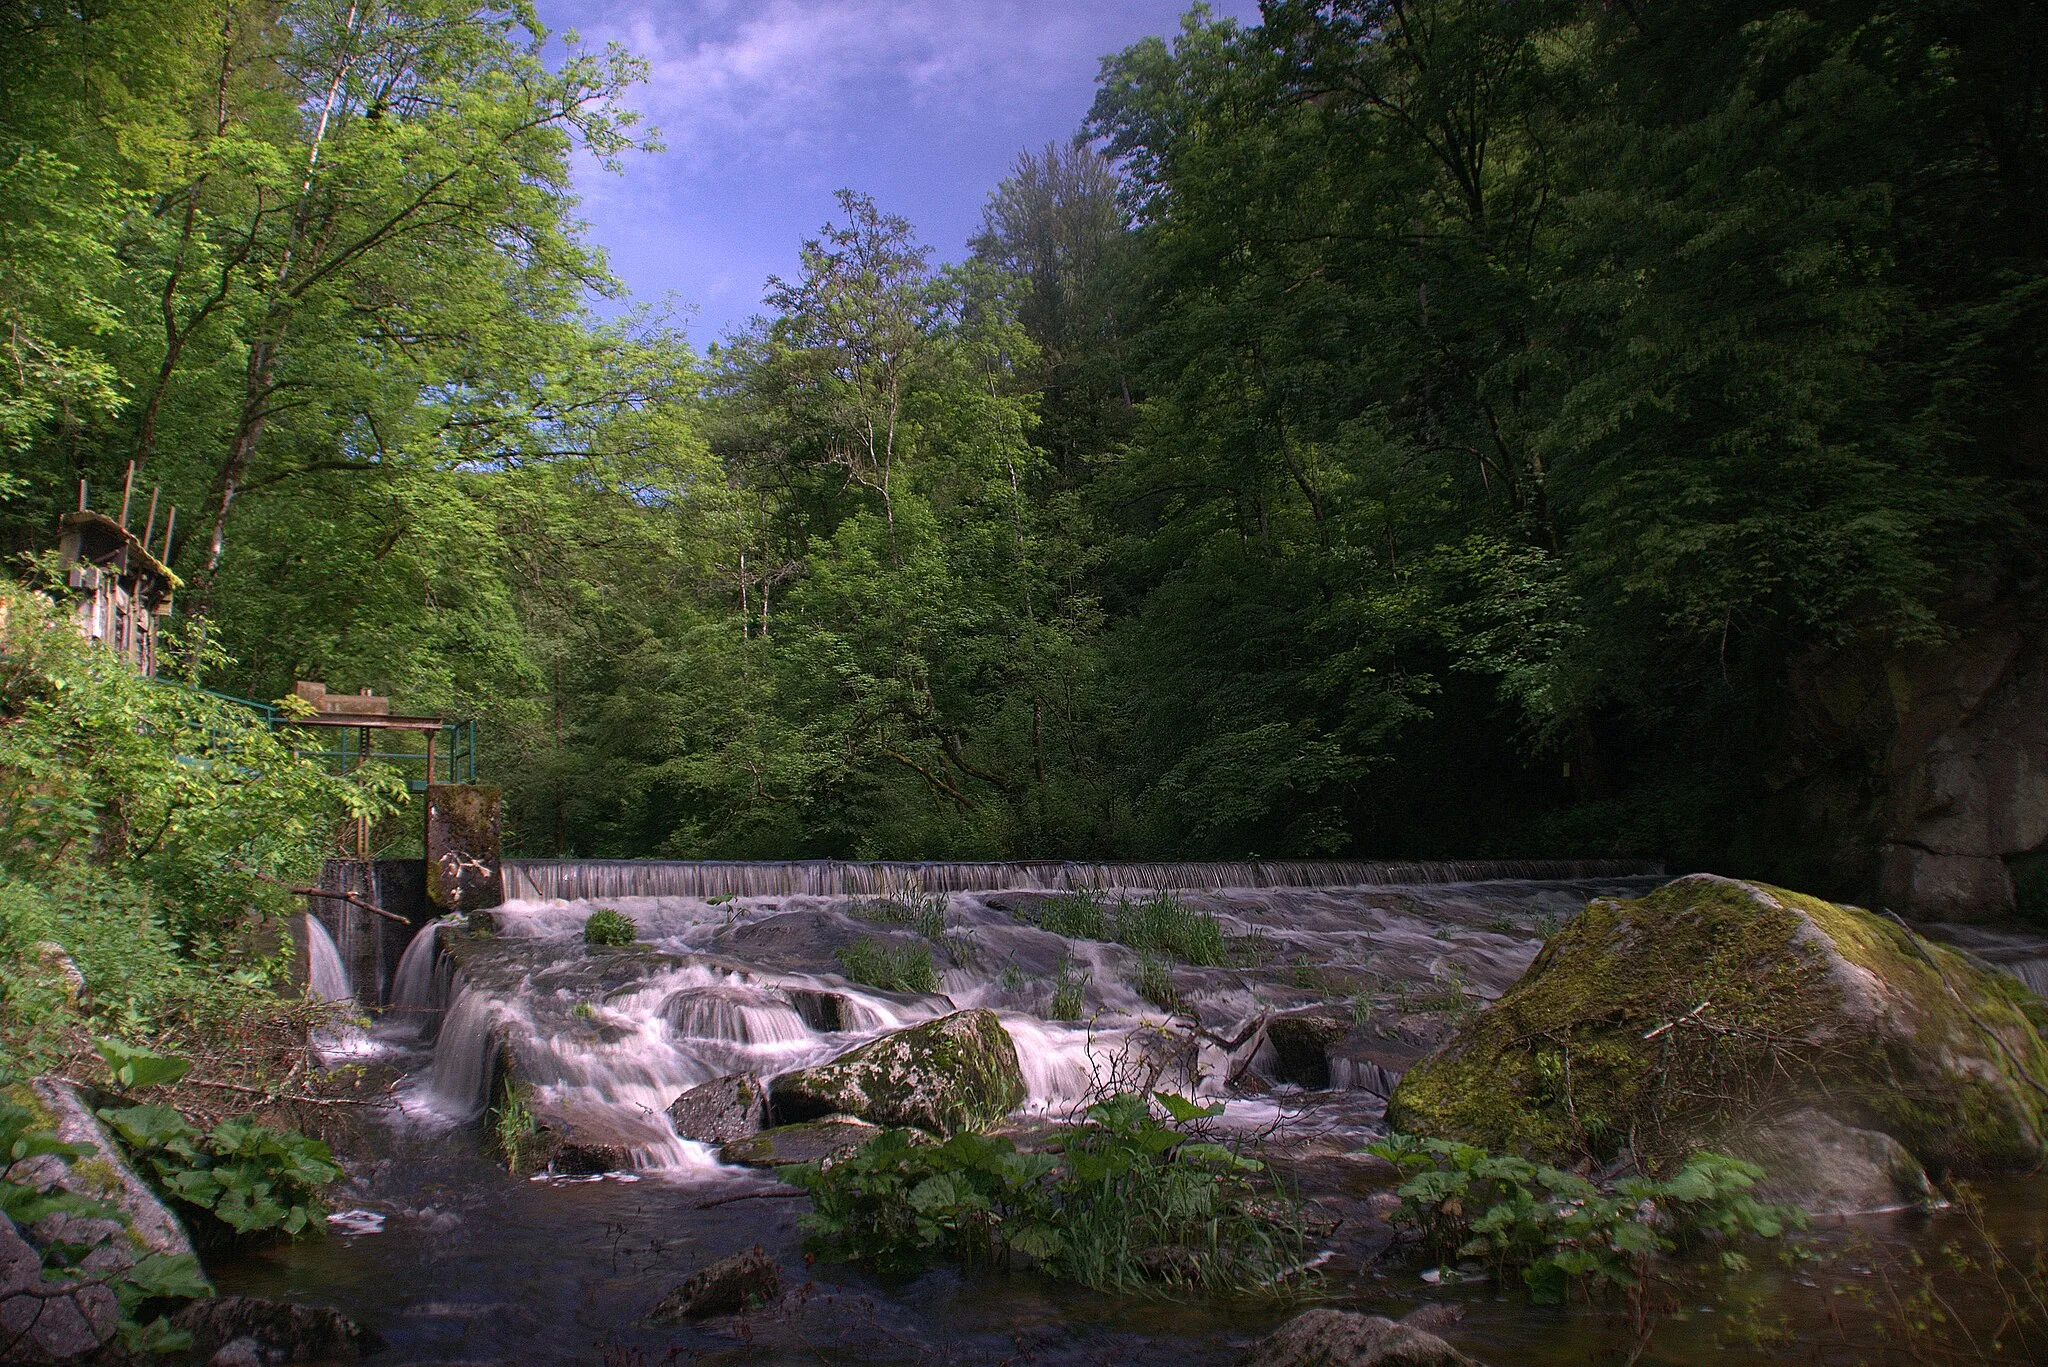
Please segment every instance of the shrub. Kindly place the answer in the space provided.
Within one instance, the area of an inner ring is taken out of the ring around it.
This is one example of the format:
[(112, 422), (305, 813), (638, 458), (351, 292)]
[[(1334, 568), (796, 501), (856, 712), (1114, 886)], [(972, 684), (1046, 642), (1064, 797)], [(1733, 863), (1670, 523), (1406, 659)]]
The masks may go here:
[(862, 939), (838, 952), (837, 957), (848, 980), (888, 991), (931, 993), (938, 991), (939, 981), (929, 949), (923, 945), (895, 946), (869, 939)]
[(811, 1193), (815, 1211), (802, 1219), (814, 1250), (888, 1270), (915, 1270), (939, 1259), (1007, 1269), (1020, 1254), (1053, 1276), (1105, 1291), (1166, 1290), (1292, 1295), (1306, 1288), (1306, 1230), (1297, 1205), (1283, 1193), (1259, 1184), (1264, 1165), (1226, 1146), (1204, 1141), (1193, 1127), (1221, 1112), (1170, 1094), (1123, 1093), (1090, 1107), (1084, 1123), (1065, 1133), (1056, 1152), (1020, 1153), (1008, 1139), (965, 1132), (937, 1145), (902, 1129), (885, 1133), (849, 1155), (784, 1172)]
[(638, 935), (637, 924), (629, 917), (615, 909), (601, 908), (592, 912), (584, 924), (584, 939), (587, 944), (597, 946), (623, 946), (635, 943)]
[[(1501, 1284), (1515, 1271), (1535, 1302), (1558, 1303), (1574, 1290), (1588, 1297), (1613, 1289), (1640, 1295), (1655, 1259), (1702, 1243), (1748, 1237), (1773, 1238), (1805, 1221), (1798, 1210), (1761, 1204), (1748, 1194), (1763, 1171), (1751, 1164), (1706, 1151), (1695, 1153), (1669, 1179), (1628, 1178), (1605, 1189), (1573, 1173), (1453, 1142), (1394, 1134), (1367, 1149), (1408, 1172), (1393, 1221), (1416, 1232), (1439, 1262), (1472, 1257), (1487, 1263)], [(1734, 1271), (1747, 1265), (1741, 1253), (1727, 1249), (1722, 1264)]]

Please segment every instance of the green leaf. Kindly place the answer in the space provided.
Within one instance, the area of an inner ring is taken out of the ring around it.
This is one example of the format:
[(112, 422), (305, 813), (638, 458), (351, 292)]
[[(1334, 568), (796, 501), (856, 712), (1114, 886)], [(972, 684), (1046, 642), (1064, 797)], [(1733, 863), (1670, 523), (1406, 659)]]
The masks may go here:
[(110, 1068), (115, 1084), (124, 1090), (176, 1082), (190, 1070), (190, 1060), (156, 1054), (144, 1048), (109, 1039), (95, 1039), (95, 1047)]

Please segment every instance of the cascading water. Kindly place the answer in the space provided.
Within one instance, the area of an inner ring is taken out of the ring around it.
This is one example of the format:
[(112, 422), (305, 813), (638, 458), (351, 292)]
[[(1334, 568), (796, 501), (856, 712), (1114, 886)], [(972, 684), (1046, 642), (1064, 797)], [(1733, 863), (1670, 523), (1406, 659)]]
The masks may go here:
[(318, 917), (308, 914), (305, 919), (308, 954), (309, 987), (313, 995), (323, 1001), (340, 1002), (353, 1000), (354, 993), (347, 968), (332, 937)]
[[(993, 1008), (1016, 1046), (1031, 1113), (1067, 1116), (1109, 1091), (1148, 1087), (1227, 1099), (1226, 1117), (1267, 1125), (1279, 1114), (1273, 1100), (1240, 1096), (1248, 1076), (1282, 1076), (1265, 1022), (1276, 1012), (1322, 1009), (1348, 1015), (1373, 983), (1397, 978), (1475, 1000), (1498, 994), (1522, 972), (1540, 944), (1541, 925), (1573, 914), (1591, 895), (1645, 885), (1611, 880), (1331, 888), (1268, 887), (1182, 895), (1186, 907), (1215, 918), (1231, 957), (1229, 966), (1169, 969), (1172, 1010), (1148, 1000), (1140, 956), (1118, 942), (1062, 938), (1035, 924), (1036, 892), (957, 893), (939, 898), (944, 937), (917, 937), (907, 905), (876, 898), (817, 894), (609, 896), (601, 899), (513, 901), (491, 913), (496, 936), (481, 940), (428, 926), (402, 960), (395, 991), (400, 1006), (444, 1006), (431, 1070), (412, 1084), (409, 1109), (448, 1122), (472, 1121), (486, 1110), (501, 1066), (509, 1066), (534, 1114), (628, 1149), (636, 1168), (701, 1171), (716, 1161), (708, 1148), (678, 1138), (666, 1110), (681, 1092), (725, 1073), (767, 1078), (826, 1061), (876, 1036), (958, 1008)], [(862, 938), (929, 955), (944, 975), (945, 995), (889, 992), (847, 981), (837, 953)], [(1350, 1113), (1373, 1114), (1399, 1073), (1395, 1064), (1332, 1052), (1313, 1085), (1343, 1090)], [(585, 920), (602, 905), (633, 919), (640, 942), (625, 949), (589, 949), (581, 939)], [(1080, 985), (1082, 1020), (1050, 1020), (1053, 994), (1061, 981)]]

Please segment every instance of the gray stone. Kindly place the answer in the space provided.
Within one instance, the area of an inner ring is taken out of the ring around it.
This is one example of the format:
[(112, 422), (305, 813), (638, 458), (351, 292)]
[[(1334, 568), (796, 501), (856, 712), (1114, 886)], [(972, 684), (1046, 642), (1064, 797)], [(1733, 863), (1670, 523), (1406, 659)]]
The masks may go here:
[(193, 1357), (206, 1359), (246, 1340), (257, 1345), (265, 1362), (311, 1362), (366, 1357), (382, 1346), (376, 1335), (333, 1308), (280, 1302), (258, 1297), (224, 1296), (189, 1303), (171, 1316), (172, 1325), (193, 1334)]
[(544, 1169), (563, 1175), (589, 1175), (631, 1169), (633, 1149), (658, 1143), (664, 1138), (651, 1125), (644, 1131), (630, 1129), (613, 1116), (581, 1111), (536, 1102), (529, 1106), (537, 1131), (522, 1153), (521, 1171)]
[(666, 1324), (683, 1320), (735, 1314), (772, 1303), (781, 1293), (780, 1270), (758, 1244), (750, 1250), (722, 1260), (694, 1274), (669, 1294), (648, 1316), (651, 1323)]
[(45, 1277), (41, 1254), (4, 1217), (0, 1217), (0, 1360), (9, 1363), (57, 1363), (75, 1360), (95, 1352), (113, 1336), (119, 1319), (119, 1306), (112, 1290), (102, 1285), (58, 1281)]
[(777, 1122), (792, 1123), (837, 1114), (857, 1116), (883, 1125), (915, 1127), (939, 1134), (998, 1123), (1025, 1098), (1025, 1090), (1014, 1044), (993, 1011), (974, 1008), (884, 1035), (825, 1064), (780, 1076), (771, 1083), (770, 1113)]
[(1243, 1360), (1243, 1367), (1375, 1367), (1398, 1364), (1402, 1367), (1476, 1367), (1474, 1361), (1425, 1328), (1371, 1315), (1320, 1308), (1301, 1313), (1255, 1345)]
[(668, 1108), (669, 1117), (680, 1138), (718, 1145), (762, 1131), (767, 1123), (766, 1088), (759, 1079), (742, 1073), (719, 1077), (684, 1092)]
[(883, 1132), (882, 1128), (848, 1116), (832, 1116), (813, 1121), (777, 1127), (726, 1143), (720, 1150), (720, 1158), (728, 1163), (754, 1167), (770, 1168), (819, 1162), (857, 1148)]
[[(73, 1087), (62, 1080), (44, 1077), (28, 1083), (34, 1106), (50, 1116), (50, 1128), (62, 1142), (91, 1146), (94, 1152), (67, 1165), (51, 1155), (27, 1161), (16, 1173), (16, 1180), (63, 1190), (116, 1208), (142, 1243), (142, 1251), (175, 1257), (195, 1252), (183, 1225), (149, 1186), (131, 1169), (117, 1144)], [(119, 1228), (118, 1223), (109, 1223), (110, 1230)]]
[(1837, 1215), (1868, 1213), (1930, 1203), (1935, 1196), (1923, 1168), (1895, 1138), (1877, 1131), (1852, 1127), (1818, 1110), (1803, 1109), (1787, 1115), (1735, 1146), (1738, 1152), (1763, 1167), (1766, 1175), (1754, 1192), (1758, 1199), (1800, 1207), (1812, 1214)]
[(261, 1343), (253, 1337), (246, 1336), (231, 1341), (224, 1345), (207, 1359), (207, 1367), (268, 1367), (269, 1360)]

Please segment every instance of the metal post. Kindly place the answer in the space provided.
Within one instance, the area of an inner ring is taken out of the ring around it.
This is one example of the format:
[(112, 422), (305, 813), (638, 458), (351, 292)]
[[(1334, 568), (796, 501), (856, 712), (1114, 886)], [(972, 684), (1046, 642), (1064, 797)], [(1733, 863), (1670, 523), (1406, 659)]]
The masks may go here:
[(119, 520), (120, 525), (125, 532), (127, 528), (133, 486), (134, 463), (131, 461), (128, 466)]
[(142, 538), (143, 549), (147, 552), (152, 541), (160, 491), (160, 487), (152, 488), (145, 532)]

